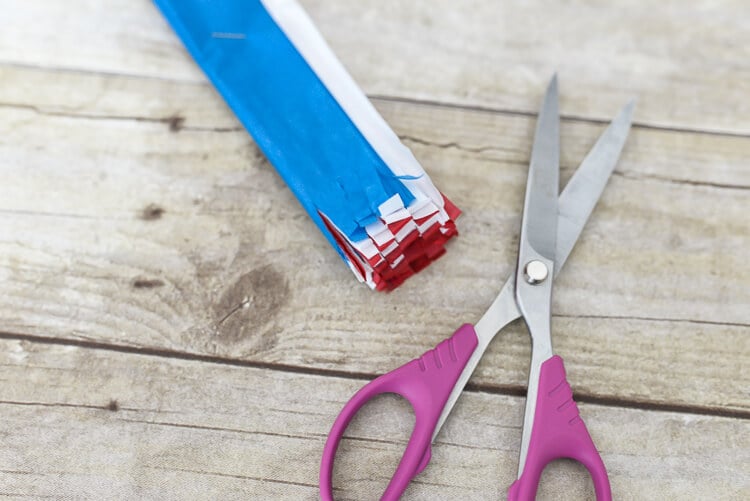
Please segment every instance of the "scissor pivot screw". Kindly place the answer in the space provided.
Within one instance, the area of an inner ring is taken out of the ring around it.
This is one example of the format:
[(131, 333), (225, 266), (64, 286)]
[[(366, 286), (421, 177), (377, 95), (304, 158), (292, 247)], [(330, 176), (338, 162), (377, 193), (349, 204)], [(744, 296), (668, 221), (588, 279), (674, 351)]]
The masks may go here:
[(528, 283), (533, 285), (542, 283), (546, 279), (548, 275), (548, 269), (546, 265), (542, 262), (537, 260), (532, 260), (526, 264), (525, 269), (525, 277)]

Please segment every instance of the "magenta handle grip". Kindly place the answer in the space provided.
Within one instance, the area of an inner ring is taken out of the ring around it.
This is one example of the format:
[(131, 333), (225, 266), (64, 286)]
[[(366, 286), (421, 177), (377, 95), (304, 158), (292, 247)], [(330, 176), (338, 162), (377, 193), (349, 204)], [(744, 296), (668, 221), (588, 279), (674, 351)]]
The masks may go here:
[(396, 470), (381, 499), (385, 501), (396, 501), (405, 490), (412, 479), (425, 468), (431, 457), (431, 439), (441, 413), (452, 390), (465, 366), (478, 344), (478, 340), (473, 326), (464, 323), (453, 335), (419, 358), (375, 379), (359, 390), (345, 406), (336, 419), (328, 436), (323, 452), (320, 475), (320, 492), (322, 501), (332, 501), (332, 473), (336, 450), (347, 426), (363, 405), (376, 396), (385, 393), (395, 393), (405, 398), (412, 405), (415, 415), (415, 425), (405, 451)]
[(588, 470), (593, 480), (597, 501), (611, 501), (612, 497), (610, 485), (605, 466), (580, 415), (567, 380), (562, 358), (553, 356), (541, 365), (535, 413), (528, 450), (522, 475), (510, 487), (508, 501), (534, 501), (544, 467), (551, 461), (561, 458), (570, 458), (582, 463)]

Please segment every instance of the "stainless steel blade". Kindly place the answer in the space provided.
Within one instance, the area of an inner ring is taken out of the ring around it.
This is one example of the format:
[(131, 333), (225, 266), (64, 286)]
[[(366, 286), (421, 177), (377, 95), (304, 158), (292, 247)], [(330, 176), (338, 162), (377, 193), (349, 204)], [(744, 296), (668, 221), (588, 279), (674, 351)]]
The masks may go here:
[[(616, 118), (589, 153), (566, 188), (566, 194), (562, 199), (568, 212), (558, 214), (555, 222), (564, 221), (562, 231), (563, 254), (559, 257), (564, 263), (602, 192), (618, 158), (627, 133), (632, 114), (632, 103), (628, 104), (622, 114)], [(523, 282), (523, 273), (520, 268), (532, 259), (539, 260), (542, 269), (552, 267), (551, 273), (553, 277), (557, 272), (557, 263), (545, 262), (542, 256), (533, 256), (533, 249), (525, 248), (522, 240), (519, 253), (519, 263), (516, 278), (516, 299), (532, 338), (532, 352), (526, 401), (526, 405), (519, 460), (518, 479), (522, 476), (524, 470), (534, 423), (540, 373), (542, 364), (553, 356), (550, 321), (551, 289), (552, 280), (536, 282), (527, 281)], [(561, 229), (559, 223), (556, 232)]]
[(567, 184), (559, 199), (559, 210), (554, 274), (558, 273), (572, 250), (603, 191), (616, 165), (630, 130), (635, 101), (629, 101), (598, 139)]
[(546, 258), (554, 261), (556, 248), (558, 203), (559, 189), (559, 123), (557, 78), (555, 74), (549, 83), (537, 121), (527, 181), (521, 235), (520, 254), (524, 254), (526, 246), (531, 246), (535, 252)]
[[(559, 198), (558, 232), (556, 246), (554, 272), (555, 277), (563, 267), (588, 218), (597, 202), (616, 164), (627, 137), (631, 124), (634, 101), (626, 105), (601, 136), (566, 186)], [(493, 338), (507, 325), (521, 316), (514, 297), (515, 272), (507, 280), (495, 300), (475, 326), (478, 339), (478, 346), (467, 363), (451, 393), (438, 421), (432, 437), (433, 442), (440, 430)]]
[(518, 474), (520, 479), (523, 470), (535, 413), (537, 389), (541, 364), (553, 355), (551, 337), (551, 302), (556, 250), (559, 185), (559, 121), (556, 78), (552, 78), (539, 117), (529, 170), (519, 246), (518, 261), (515, 279), (515, 300), (531, 335), (532, 351)]

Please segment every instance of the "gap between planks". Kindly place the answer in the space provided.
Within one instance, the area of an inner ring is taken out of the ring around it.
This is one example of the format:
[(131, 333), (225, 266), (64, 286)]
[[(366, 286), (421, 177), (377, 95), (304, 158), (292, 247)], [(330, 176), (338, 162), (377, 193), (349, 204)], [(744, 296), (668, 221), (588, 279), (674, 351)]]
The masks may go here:
[[(453, 103), (437, 100), (433, 100), (375, 94), (371, 94), (367, 97), (372, 100), (380, 100), (390, 102), (425, 106), (493, 114), (499, 114), (511, 116), (536, 117), (538, 113), (521, 110), (513, 110), (480, 105), (460, 103)], [(679, 133), (700, 134), (722, 137), (750, 138), (750, 134), (745, 134), (737, 132), (721, 131), (688, 127), (680, 127), (656, 125), (637, 121), (633, 121), (631, 127), (645, 129)], [(610, 120), (600, 119), (577, 115), (561, 113), (560, 118), (567, 121), (603, 125), (609, 124)], [(635, 114), (638, 109), (638, 99), (634, 97), (635, 103)]]
[[(167, 125), (172, 132), (184, 131), (225, 133), (243, 131), (243, 126), (225, 127), (201, 127), (184, 125), (185, 118), (178, 115), (158, 118), (129, 115), (102, 115), (45, 110), (33, 105), (0, 102), (0, 108), (25, 109), (44, 116), (89, 120), (99, 120), (128, 121), (148, 123), (161, 123)], [(457, 105), (404, 98), (396, 98), (385, 96), (369, 96), (374, 100), (401, 103), (429, 107), (438, 107), (468, 111), (484, 112), (498, 115), (532, 117), (536, 114), (519, 111), (483, 108), (466, 105)], [(714, 182), (682, 180), (646, 174), (634, 175), (615, 171), (613, 175), (631, 179), (648, 179), (668, 183), (707, 187), (719, 189), (742, 190), (750, 190), (750, 185), (719, 183)], [(724, 137), (746, 138), (750, 137), (740, 134), (672, 128), (633, 123), (632, 128), (637, 129), (658, 130), (678, 133), (695, 134)], [(446, 143), (435, 143), (411, 136), (399, 135), (402, 141), (440, 148), (454, 147), (460, 150), (476, 153), (493, 149), (493, 147), (467, 148), (456, 142)], [(572, 116), (561, 115), (562, 121), (597, 124), (606, 124), (606, 121)], [(28, 215), (47, 215), (47, 214), (27, 212)], [(56, 217), (61, 214), (48, 214)], [(69, 217), (81, 217), (70, 214)]]
[[(528, 111), (499, 108), (477, 104), (457, 103), (435, 100), (380, 94), (367, 94), (368, 99), (422, 106), (514, 116), (535, 117), (537, 113)], [(2, 66), (54, 73), (71, 73), (95, 76), (125, 78), (134, 80), (155, 81), (195, 86), (209, 86), (208, 80), (198, 83), (189, 80), (114, 72), (97, 71), (81, 68), (42, 66), (0, 61), (0, 68)], [(688, 127), (680, 127), (656, 125), (645, 122), (634, 121), (631, 128), (637, 128), (670, 132), (707, 135), (721, 137), (750, 138), (750, 134)], [(11, 103), (0, 103), (0, 107), (12, 107), (30, 109), (38, 113), (43, 114), (76, 118), (77, 117), (92, 119), (115, 119), (151, 122), (169, 122), (174, 117), (166, 117), (159, 119), (154, 119), (145, 117), (111, 116), (105, 116), (67, 113), (63, 112), (51, 112), (28, 105), (18, 105)], [(595, 124), (606, 124), (610, 121), (577, 115), (560, 114), (561, 120)], [(205, 130), (217, 132), (229, 132), (243, 129), (239, 126), (235, 128), (205, 129), (198, 128), (185, 130)], [(637, 96), (634, 96), (636, 107), (637, 113)]]
[[(5, 332), (0, 331), (0, 339), (11, 340), (50, 345), (73, 346), (80, 348), (136, 355), (207, 363), (230, 366), (272, 370), (282, 372), (365, 381), (373, 379), (380, 374), (298, 366), (288, 364), (245, 360), (165, 349), (145, 348), (82, 340), (66, 339)], [(610, 397), (602, 397), (579, 393), (575, 393), (576, 402), (593, 404), (608, 407), (722, 417), (750, 420), (750, 411), (739, 410), (710, 406), (696, 406)], [(510, 396), (523, 397), (526, 393), (526, 387), (517, 385), (493, 385), (468, 383), (464, 391)]]
[[(229, 127), (205, 127), (185, 125), (185, 117), (178, 115), (159, 117), (151, 117), (132, 115), (100, 115), (89, 113), (77, 113), (44, 109), (33, 105), (4, 102), (0, 102), (0, 108), (7, 108), (27, 110), (40, 115), (84, 120), (119, 121), (163, 124), (173, 131), (228, 133), (240, 132), (244, 130), (240, 125)], [(537, 114), (528, 112), (461, 104), (454, 104), (435, 101), (378, 95), (368, 97), (376, 101), (406, 104), (417, 106), (469, 111), (499, 115), (532, 118)], [(635, 174), (615, 171), (613, 175), (629, 179), (647, 179), (667, 183), (733, 190), (750, 190), (750, 185), (686, 180), (646, 174)], [(750, 135), (685, 128), (665, 127), (633, 122), (632, 129), (656, 130), (676, 133), (750, 139)], [(474, 148), (468, 148), (457, 142), (437, 143), (407, 135), (399, 135), (401, 141), (440, 148), (453, 148), (474, 153), (495, 149), (491, 146)], [(608, 121), (570, 115), (561, 115), (562, 121), (605, 125)], [(153, 77), (146, 77), (115, 74), (113, 76), (153, 80)], [(27, 213), (31, 215), (48, 215), (41, 213)], [(48, 214), (56, 216), (61, 214)]]

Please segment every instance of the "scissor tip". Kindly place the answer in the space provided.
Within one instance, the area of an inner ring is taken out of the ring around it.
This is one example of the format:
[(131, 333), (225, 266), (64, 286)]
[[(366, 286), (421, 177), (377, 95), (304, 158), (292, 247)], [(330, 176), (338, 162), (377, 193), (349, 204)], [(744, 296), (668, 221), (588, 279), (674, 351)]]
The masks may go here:
[(548, 84), (546, 92), (547, 101), (553, 101), (556, 103), (558, 92), (558, 83), (557, 72), (554, 72)]
[(619, 114), (620, 121), (624, 118), (629, 124), (632, 120), (632, 116), (637, 102), (636, 98), (632, 98), (624, 105)]

